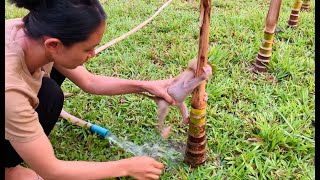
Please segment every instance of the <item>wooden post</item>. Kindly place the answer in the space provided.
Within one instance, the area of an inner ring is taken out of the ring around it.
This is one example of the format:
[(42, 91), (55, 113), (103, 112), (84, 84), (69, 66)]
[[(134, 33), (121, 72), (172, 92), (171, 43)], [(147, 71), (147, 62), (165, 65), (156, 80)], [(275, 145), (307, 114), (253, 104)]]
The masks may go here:
[(254, 64), (253, 71), (256, 72), (265, 72), (267, 71), (267, 67), (265, 67), (269, 64), (270, 58), (272, 54), (272, 49), (274, 34), (279, 15), (282, 0), (271, 0), (268, 12), (266, 19), (266, 24), (264, 32), (264, 37), (257, 56), (256, 59), (256, 63)]
[[(206, 143), (205, 130), (206, 108), (206, 102), (204, 99), (205, 90), (206, 82), (204, 82), (196, 88), (193, 92), (192, 97), (192, 104), (190, 116), (188, 136), (186, 152), (185, 153), (184, 162), (192, 167), (196, 167), (204, 163), (206, 159)], [(207, 63), (208, 56), (209, 38), (210, 17), (211, 7), (211, 0), (201, 0), (200, 5), (200, 20), (199, 24), (200, 30), (199, 46), (197, 64), (196, 77), (200, 76), (203, 72), (203, 68)]]
[(288, 27), (294, 27), (298, 26), (298, 22), (299, 14), (302, 4), (302, 0), (294, 0), (294, 4), (293, 4), (290, 16), (288, 23)]
[(310, 0), (303, 0), (303, 3), (300, 10), (303, 11), (310, 11)]

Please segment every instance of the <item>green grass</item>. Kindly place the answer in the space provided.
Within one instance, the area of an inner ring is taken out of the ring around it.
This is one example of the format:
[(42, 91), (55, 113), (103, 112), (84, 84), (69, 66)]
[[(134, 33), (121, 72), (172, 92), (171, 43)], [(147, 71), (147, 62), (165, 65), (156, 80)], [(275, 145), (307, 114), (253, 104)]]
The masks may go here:
[[(293, 0), (283, 0), (278, 23), (285, 31), (276, 35), (269, 71), (264, 74), (252, 74), (247, 70), (255, 60), (262, 38), (269, 1), (257, 0), (213, 0), (211, 12), (209, 60), (217, 68), (206, 87), (209, 97), (207, 109), (207, 163), (193, 170), (181, 162), (164, 172), (161, 179), (307, 179), (315, 179), (314, 159), (315, 155), (315, 128), (312, 123), (315, 119), (315, 42), (314, 13), (315, 1), (311, 1), (311, 12), (301, 12), (299, 18), (300, 25), (294, 29), (286, 28)], [(112, 46), (84, 65), (93, 73), (130, 79), (162, 79), (177, 75), (186, 67), (189, 60), (197, 55), (199, 31), (198, 25), (199, 11), (199, 1), (175, 0), (145, 27), (124, 40)], [(109, 96), (97, 96), (86, 94), (69, 81), (65, 81), (62, 87), (64, 91), (75, 94), (65, 100), (64, 108), (74, 115), (99, 125), (107, 127), (118, 137), (142, 145), (147, 142), (156, 142), (159, 137), (156, 127), (156, 106), (151, 100), (135, 95)], [(65, 121), (60, 120), (50, 136), (56, 154), (59, 159), (72, 160), (111, 161), (133, 156), (98, 136)], [(104, 2), (103, 6), (108, 15), (107, 27), (102, 44), (122, 35), (142, 22), (154, 13), (165, 1), (155, 0), (151, 1), (133, 0), (126, 1), (109, 0)], [(166, 120), (166, 124), (172, 124), (174, 130), (168, 141), (178, 143), (186, 143), (188, 127), (180, 125), (181, 117), (176, 109), (172, 108)], [(6, 3), (5, 19), (21, 17), (27, 12), (14, 8)], [(253, 137), (260, 138), (264, 142), (250, 142), (246, 140)], [(190, 108), (190, 97), (186, 100)]]

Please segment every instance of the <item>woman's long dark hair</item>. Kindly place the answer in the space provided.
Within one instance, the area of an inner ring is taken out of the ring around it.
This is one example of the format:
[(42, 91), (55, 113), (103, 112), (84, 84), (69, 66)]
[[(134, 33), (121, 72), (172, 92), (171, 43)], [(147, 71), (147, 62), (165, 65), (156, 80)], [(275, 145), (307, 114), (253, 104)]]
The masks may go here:
[(87, 40), (90, 34), (94, 32), (102, 22), (104, 22), (106, 18), (106, 15), (99, 1), (97, 0), (9, 0), (10, 3), (14, 3), (18, 7), (22, 7), (27, 9), (30, 11), (23, 19), (25, 26), (25, 31), (28, 36), (34, 39), (38, 39), (44, 36), (48, 36), (56, 38), (62, 41), (65, 46), (70, 46), (75, 43)]

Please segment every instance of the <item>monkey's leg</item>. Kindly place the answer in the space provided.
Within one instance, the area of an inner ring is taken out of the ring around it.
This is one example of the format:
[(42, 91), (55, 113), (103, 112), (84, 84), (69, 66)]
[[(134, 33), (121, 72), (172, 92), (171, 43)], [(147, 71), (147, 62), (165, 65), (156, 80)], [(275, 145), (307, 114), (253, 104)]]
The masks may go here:
[(161, 132), (161, 135), (164, 139), (165, 138), (169, 137), (169, 135), (171, 131), (171, 126), (170, 126), (163, 128)]
[(162, 130), (164, 127), (164, 120), (167, 115), (169, 111), (169, 104), (164, 100), (158, 100), (157, 103), (158, 107), (157, 112), (158, 110), (157, 114), (158, 120), (158, 128)]
[(165, 118), (167, 115), (169, 111), (170, 106), (166, 101), (161, 99), (157, 101), (158, 107), (158, 127), (161, 133), (161, 136), (165, 138), (167, 138), (169, 135), (171, 130), (171, 126), (165, 127), (164, 122)]
[(187, 125), (189, 122), (189, 118), (187, 107), (185, 103), (186, 102), (183, 102), (177, 105), (177, 106), (179, 109), (182, 115), (183, 119), (182, 124)]

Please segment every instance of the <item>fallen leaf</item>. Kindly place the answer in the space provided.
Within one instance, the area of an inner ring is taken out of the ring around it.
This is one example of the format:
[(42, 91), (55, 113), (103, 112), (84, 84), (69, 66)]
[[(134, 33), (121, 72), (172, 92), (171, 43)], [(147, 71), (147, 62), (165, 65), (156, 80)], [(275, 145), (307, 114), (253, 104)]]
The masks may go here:
[(64, 96), (65, 98), (69, 97), (73, 95), (73, 93), (64, 92)]
[(262, 139), (258, 138), (248, 138), (247, 141), (258, 142), (264, 142)]

